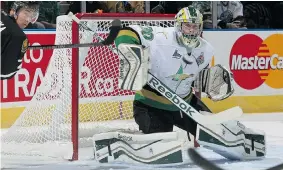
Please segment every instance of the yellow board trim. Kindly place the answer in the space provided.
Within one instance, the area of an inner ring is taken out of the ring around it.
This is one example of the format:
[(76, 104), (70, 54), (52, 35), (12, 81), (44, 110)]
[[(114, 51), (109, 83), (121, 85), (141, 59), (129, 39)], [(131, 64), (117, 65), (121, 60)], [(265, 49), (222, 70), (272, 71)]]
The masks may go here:
[[(95, 122), (102, 121), (119, 119), (123, 118), (126, 119), (130, 119), (133, 117), (132, 112), (133, 114), (132, 101), (130, 100), (128, 101), (123, 101), (122, 103), (118, 102), (110, 102), (92, 103), (80, 104), (79, 106), (79, 110), (84, 110), (81, 108), (87, 108), (92, 111), (90, 112), (92, 113), (86, 112), (80, 112), (79, 116), (80, 122)], [(7, 128), (11, 127), (24, 110), (26, 108), (24, 107), (17, 107), (13, 108), (1, 108), (1, 128)], [(38, 110), (38, 112), (40, 112), (46, 116), (46, 120), (37, 120), (35, 123), (34, 120), (36, 120), (36, 113), (29, 115), (29, 117), (23, 117), (26, 126), (37, 123), (39, 127), (40, 126), (49, 124), (51, 121), (47, 118), (51, 118), (51, 114), (53, 113), (54, 109), (54, 105), (51, 105), (47, 108), (43, 108), (42, 110)], [(71, 115), (72, 114), (66, 112), (64, 115), (66, 117)], [(112, 114), (110, 114), (108, 110), (105, 108), (111, 108)], [(65, 120), (71, 120), (71, 118), (69, 118)]]
[[(275, 95), (271, 96), (233, 96), (226, 99), (218, 102), (214, 102), (207, 98), (202, 99), (207, 106), (215, 113), (222, 111), (235, 106), (240, 106), (243, 110), (243, 112), (247, 114), (252, 113), (258, 113), (279, 112), (283, 112), (283, 95)], [(25, 108), (23, 107), (16, 107), (14, 108), (1, 108), (1, 128), (9, 128), (21, 114)], [(99, 109), (104, 110), (106, 112), (94, 113), (97, 118), (106, 118), (104, 117), (113, 118), (119, 118), (119, 113), (121, 109), (119, 102), (103, 102), (105, 103), (89, 104), (81, 104), (80, 107), (91, 107), (105, 107), (110, 105), (116, 115), (109, 115), (109, 111), (106, 109)], [(126, 101), (122, 102), (122, 108), (123, 108), (122, 112), (128, 111), (132, 112), (132, 101)], [(84, 114), (84, 121), (90, 121), (94, 117), (90, 114)], [(163, 98), (162, 101), (167, 103), (166, 99)], [(94, 121), (102, 121), (101, 119), (97, 119)]]
[(264, 113), (279, 112), (283, 112), (283, 95), (275, 95), (271, 96), (232, 96), (222, 101), (216, 102), (214, 102), (207, 98), (202, 98), (202, 101), (210, 108), (212, 112), (216, 113), (228, 109), (232, 107), (239, 106), (242, 108), (244, 113)]
[(9, 128), (21, 114), (24, 111), (25, 107), (16, 107), (14, 108), (1, 108), (1, 128)]
[(139, 39), (135, 32), (128, 30), (123, 30), (119, 31), (117, 38), (121, 36), (126, 36), (124, 35), (132, 37), (139, 41)]

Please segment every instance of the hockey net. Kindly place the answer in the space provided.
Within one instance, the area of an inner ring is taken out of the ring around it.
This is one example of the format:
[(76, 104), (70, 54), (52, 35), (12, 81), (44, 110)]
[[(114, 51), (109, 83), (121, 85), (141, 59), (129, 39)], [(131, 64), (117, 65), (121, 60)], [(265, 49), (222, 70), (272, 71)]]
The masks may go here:
[[(72, 49), (56, 49), (53, 53), (43, 80), (29, 104), (20, 116), (9, 130), (1, 136), (2, 148), (1, 155), (9, 156), (13, 155), (57, 157), (62, 157), (65, 159), (78, 159), (78, 148), (92, 146), (92, 142), (91, 138), (94, 134), (107, 131), (128, 130), (137, 130), (137, 126), (131, 120), (133, 117), (132, 104), (134, 92), (122, 90), (118, 90), (118, 56), (111, 51), (106, 45), (102, 47)], [(161, 26), (166, 27), (173, 26), (173, 15), (131, 14), (77, 14), (76, 16), (89, 27), (96, 30), (99, 36), (106, 38), (112, 20), (116, 18), (122, 21), (123, 26), (132, 24), (148, 26)], [(68, 16), (59, 16), (57, 20), (56, 37), (55, 44), (85, 43), (96, 42), (100, 42), (94, 37), (92, 32), (85, 30), (72, 21)], [(113, 44), (111, 47), (116, 48)]]

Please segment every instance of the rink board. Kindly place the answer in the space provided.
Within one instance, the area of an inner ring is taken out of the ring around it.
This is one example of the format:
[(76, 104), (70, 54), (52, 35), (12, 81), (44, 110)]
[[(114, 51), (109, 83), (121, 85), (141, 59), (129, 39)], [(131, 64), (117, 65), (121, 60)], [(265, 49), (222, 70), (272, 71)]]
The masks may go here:
[[(267, 113), (282, 112), (283, 110), (282, 106), (283, 96), (233, 96), (225, 100), (216, 103), (207, 98), (203, 98), (203, 100), (213, 112), (219, 112), (235, 106), (241, 106), (245, 114), (254, 113)], [(108, 102), (92, 104), (80, 104), (80, 108), (97, 108), (97, 107), (101, 108), (106, 107), (103, 105), (111, 106), (111, 113), (115, 113), (110, 115), (109, 114), (109, 110), (102, 109), (98, 112), (92, 111), (91, 114), (84, 114), (82, 111), (81, 117), (83, 117), (82, 121), (101, 121), (114, 119), (123, 118), (127, 117), (128, 119), (132, 118), (132, 101), (124, 101), (122, 102)], [(24, 111), (25, 107), (9, 107), (5, 108), (1, 107), (1, 128), (7, 128), (11, 126), (14, 122), (21, 114)], [(1, 105), (5, 107), (5, 104)], [(70, 115), (68, 112), (66, 115)]]
[[(92, 103), (88, 103), (82, 102), (79, 106), (79, 116), (80, 122), (92, 122), (112, 120), (123, 119), (132, 119), (132, 101), (125, 100), (122, 102), (110, 102)], [(54, 113), (54, 109), (56, 106), (56, 104), (49, 104), (45, 106), (47, 107), (41, 106), (40, 108), (36, 107), (29, 110), (29, 112), (35, 111), (35, 113), (23, 119), (27, 127), (30, 123), (35, 123), (38, 125), (47, 125), (51, 123), (50, 118), (53, 116), (50, 114)], [(25, 109), (25, 107), (11, 107), (9, 108), (1, 108), (1, 128), (7, 128), (11, 126), (14, 122), (21, 114)], [(66, 121), (61, 123), (70, 123), (71, 119), (71, 112), (64, 112), (60, 114), (62, 114)], [(36, 119), (37, 113), (38, 112), (45, 117), (47, 118), (43, 120), (38, 120), (38, 118), (36, 122), (33, 121)], [(68, 110), (71, 107), (69, 106)], [(87, 113), (86, 108), (88, 111)], [(108, 109), (111, 108), (111, 110)]]
[[(258, 113), (279, 112), (283, 112), (283, 69), (279, 66), (275, 69), (271, 69), (267, 70), (266, 77), (262, 77), (258, 78), (259, 84), (245, 89), (245, 81), (249, 81), (249, 78), (246, 78), (245, 70), (238, 74), (237, 69), (234, 74), (235, 80), (233, 84), (235, 88), (235, 92), (232, 97), (220, 102), (213, 102), (206, 98), (203, 98), (204, 102), (210, 107), (213, 112), (218, 112), (234, 106), (238, 106), (242, 107), (245, 113)], [(24, 61), (23, 68), (28, 79), (29, 88), (25, 91), (23, 86), (27, 85), (22, 83), (23, 79), (19, 77), (6, 81), (5, 86), (2, 80), (1, 82), (1, 128), (5, 128), (10, 127), (13, 123), (23, 111), (28, 104), (36, 90), (36, 87), (40, 84), (41, 75), (44, 75), (47, 66), (53, 52), (52, 50), (48, 50), (40, 52), (29, 51), (27, 56)], [(278, 44), (283, 44), (280, 39), (283, 34), (283, 31), (278, 30), (270, 31), (237, 31), (234, 30), (230, 31), (206, 31), (203, 36), (215, 47), (215, 53), (212, 65), (217, 64), (221, 64), (231, 70), (231, 57), (238, 52), (235, 44), (243, 43), (244, 44), (246, 40), (241, 40), (244, 42), (237, 42), (240, 38), (246, 35), (254, 35), (255, 39), (262, 39), (262, 42), (267, 46), (270, 53), (268, 57), (274, 54), (278, 54), (277, 61), (273, 61), (278, 63), (283, 55), (283, 49), (275, 45)], [(54, 44), (55, 36), (55, 31), (26, 31), (31, 44), (37, 45), (42, 44)], [(123, 103), (125, 102), (111, 102), (115, 111), (113, 113), (117, 114), (108, 117), (115, 117), (120, 115), (121, 111), (121, 105), (127, 105), (127, 110), (132, 110), (130, 102)], [(102, 103), (97, 103), (97, 105), (109, 105), (109, 101)], [(101, 115), (110, 114), (105, 110), (105, 113), (102, 112), (94, 114)], [(237, 63), (239, 68), (241, 65), (240, 60), (235, 60)], [(262, 71), (254, 70), (260, 73)], [(225, 38), (229, 36), (229, 40)], [(89, 120), (87, 117), (85, 120)]]

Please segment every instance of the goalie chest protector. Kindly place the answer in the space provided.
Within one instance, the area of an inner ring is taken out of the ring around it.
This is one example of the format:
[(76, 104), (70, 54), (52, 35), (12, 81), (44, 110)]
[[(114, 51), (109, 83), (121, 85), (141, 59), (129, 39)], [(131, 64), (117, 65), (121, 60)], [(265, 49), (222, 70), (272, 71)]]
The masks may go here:
[(143, 45), (150, 48), (150, 61), (151, 67), (150, 72), (171, 89), (175, 91), (181, 97), (187, 96), (190, 92), (191, 88), (191, 84), (194, 80), (198, 73), (207, 66), (210, 62), (212, 58), (213, 54), (213, 47), (206, 41), (200, 37), (200, 46), (192, 50), (192, 51), (189, 55), (185, 47), (179, 45), (176, 39), (175, 31), (174, 27), (165, 28), (161, 27), (143, 27), (134, 25), (130, 27), (137, 31), (141, 40)]

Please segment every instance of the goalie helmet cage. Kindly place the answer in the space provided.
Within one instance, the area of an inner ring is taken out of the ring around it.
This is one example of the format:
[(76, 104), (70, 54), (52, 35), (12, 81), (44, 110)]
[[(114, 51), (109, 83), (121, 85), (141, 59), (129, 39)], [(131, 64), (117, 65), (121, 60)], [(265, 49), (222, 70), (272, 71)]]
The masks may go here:
[[(101, 47), (82, 48), (64, 49), (55, 49), (49, 63), (43, 79), (29, 103), (16, 121), (1, 138), (2, 145), (1, 156), (41, 156), (49, 158), (60, 157), (60, 158), (78, 160), (78, 147), (92, 146), (92, 136), (97, 133), (108, 131), (127, 130), (137, 130), (137, 125), (131, 120), (133, 115), (132, 110), (133, 92), (118, 89), (118, 68), (119, 63), (118, 56), (109, 50), (107, 46)], [(123, 26), (131, 25), (156, 26), (161, 26), (166, 27), (173, 26), (174, 15), (168, 14), (115, 14), (76, 14), (77, 17), (89, 27), (97, 31), (98, 35), (105, 39), (107, 35), (112, 20), (117, 19), (121, 20)], [(99, 42), (94, 36), (92, 32), (85, 30), (76, 23), (71, 20), (67, 15), (57, 17), (55, 44), (69, 44)]]

